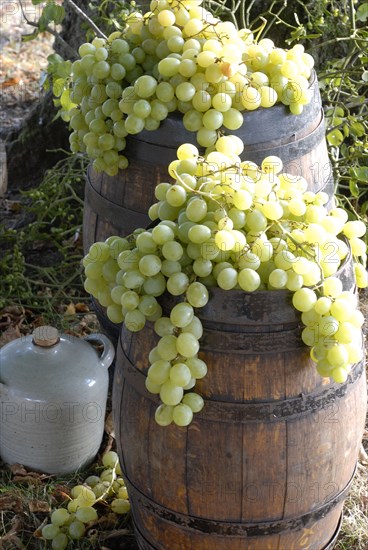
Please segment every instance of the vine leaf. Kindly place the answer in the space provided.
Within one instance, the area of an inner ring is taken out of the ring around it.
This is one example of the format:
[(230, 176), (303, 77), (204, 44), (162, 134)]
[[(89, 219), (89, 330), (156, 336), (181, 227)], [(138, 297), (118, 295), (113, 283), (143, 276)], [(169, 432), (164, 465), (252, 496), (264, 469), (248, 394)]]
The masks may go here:
[(356, 19), (363, 22), (367, 21), (368, 17), (368, 2), (365, 2), (359, 6), (356, 13)]
[(352, 174), (356, 177), (355, 178), (361, 182), (366, 183), (368, 182), (368, 166), (359, 166), (351, 169)]
[(337, 147), (341, 145), (344, 140), (344, 137), (341, 131), (337, 129), (333, 130), (327, 134), (327, 139), (330, 144)]

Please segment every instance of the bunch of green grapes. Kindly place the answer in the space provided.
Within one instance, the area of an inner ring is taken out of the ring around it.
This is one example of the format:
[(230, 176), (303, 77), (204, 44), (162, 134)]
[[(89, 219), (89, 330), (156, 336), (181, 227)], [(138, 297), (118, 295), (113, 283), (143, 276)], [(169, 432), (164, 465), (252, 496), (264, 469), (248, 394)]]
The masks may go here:
[(183, 116), (183, 125), (189, 132), (195, 132), (198, 145), (206, 148), (214, 145), (221, 131), (239, 129), (243, 123), (243, 111), (272, 107), (277, 101), (288, 105), (292, 114), (300, 114), (304, 106), (312, 100), (308, 81), (315, 62), (300, 44), (288, 50), (275, 47), (270, 39), (257, 40), (249, 29), (237, 29), (233, 23), (221, 21), (200, 5), (202, 0), (152, 0), (149, 13), (135, 12), (128, 17), (125, 32), (113, 32), (106, 40), (98, 37), (79, 47), (80, 58), (73, 63), (71, 100), (76, 104), (69, 112), (71, 131), (70, 141), (72, 152), (84, 151), (93, 161), (94, 168), (112, 175), (127, 167), (128, 161), (123, 153), (128, 134), (137, 134), (144, 130), (156, 130), (171, 111), (179, 111)]
[[(130, 238), (111, 237), (104, 243), (94, 243), (84, 260), (86, 280), (85, 287), (106, 309), (110, 320), (116, 323), (123, 322), (129, 331), (140, 331), (147, 321), (154, 323), (154, 330), (160, 339), (150, 354), (146, 385), (148, 390), (159, 395), (162, 402), (156, 414), (157, 423), (165, 425), (173, 421), (180, 426), (189, 424), (193, 415), (203, 407), (203, 401), (192, 389), (197, 379), (206, 375), (207, 367), (198, 355), (203, 328), (195, 310), (206, 306), (209, 298), (208, 287), (217, 286), (224, 290), (241, 289), (245, 291), (288, 289), (293, 293), (293, 305), (302, 315), (302, 321), (306, 326), (302, 334), (303, 343), (311, 347), (311, 358), (316, 361), (318, 372), (339, 382), (346, 380), (351, 366), (362, 358), (361, 345), (361, 326), (364, 318), (357, 308), (356, 297), (352, 290), (344, 291), (336, 274), (343, 260), (352, 252), (357, 286), (367, 287), (365, 242), (361, 239), (365, 232), (365, 224), (359, 221), (347, 221), (347, 213), (339, 207), (328, 212), (325, 206), (329, 198), (326, 193), (307, 191), (307, 181), (302, 177), (282, 173), (282, 160), (273, 156), (265, 158), (260, 167), (251, 162), (240, 160), (243, 142), (235, 136), (222, 136), (216, 143), (215, 149), (202, 158), (194, 145), (184, 144), (178, 148), (177, 159), (170, 164), (169, 171), (175, 183), (160, 182), (154, 191), (158, 201), (149, 208), (149, 216), (155, 224), (151, 229), (138, 229)], [(169, 318), (162, 315), (159, 297), (165, 292), (183, 299), (172, 308)]]
[(83, 538), (87, 530), (97, 523), (99, 517), (97, 505), (102, 504), (116, 514), (127, 514), (130, 510), (127, 490), (121, 472), (117, 452), (109, 451), (102, 457), (102, 463), (105, 468), (100, 475), (91, 475), (85, 479), (84, 484), (73, 487), (71, 491), (71, 498), (66, 507), (59, 507), (51, 513), (50, 522), (42, 528), (42, 537), (46, 540), (51, 542), (51, 547), (55, 550), (65, 550), (68, 546), (73, 549), (73, 541)]

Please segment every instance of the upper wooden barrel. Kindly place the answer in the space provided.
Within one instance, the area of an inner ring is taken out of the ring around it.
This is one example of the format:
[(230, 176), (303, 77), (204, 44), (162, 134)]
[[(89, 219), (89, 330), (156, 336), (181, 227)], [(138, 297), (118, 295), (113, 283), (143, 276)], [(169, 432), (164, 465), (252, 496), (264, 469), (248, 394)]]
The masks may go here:
[[(127, 235), (138, 227), (145, 227), (149, 222), (147, 214), (148, 209), (155, 200), (154, 191), (156, 184), (162, 181), (170, 181), (167, 169), (170, 162), (176, 159), (176, 150), (182, 143), (189, 142), (195, 144), (195, 134), (184, 130), (181, 113), (171, 113), (156, 131), (144, 131), (136, 136), (128, 136), (126, 152), (130, 166), (113, 177), (101, 173), (97, 173), (90, 167), (88, 171), (86, 181), (83, 232), (84, 248), (86, 253), (93, 242), (104, 240), (111, 235)], [(243, 160), (250, 160), (259, 164), (267, 155), (277, 155), (283, 160), (285, 172), (303, 176), (308, 181), (309, 189), (316, 192), (323, 190), (333, 197), (333, 181), (326, 143), (324, 119), (317, 79), (315, 75), (310, 87), (313, 92), (312, 100), (304, 109), (302, 115), (294, 115), (281, 103), (270, 108), (244, 112), (244, 124), (239, 130), (232, 132), (240, 137), (244, 144), (244, 151), (241, 156)]]

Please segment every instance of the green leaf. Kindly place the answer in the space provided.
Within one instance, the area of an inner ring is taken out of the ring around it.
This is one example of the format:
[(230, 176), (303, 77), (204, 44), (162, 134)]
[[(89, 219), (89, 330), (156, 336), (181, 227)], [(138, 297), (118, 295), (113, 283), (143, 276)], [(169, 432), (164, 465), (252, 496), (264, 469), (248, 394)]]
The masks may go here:
[(361, 212), (364, 216), (367, 213), (368, 209), (368, 201), (365, 201), (361, 206)]
[(43, 32), (47, 29), (47, 27), (51, 20), (45, 14), (45, 12), (46, 8), (45, 8), (42, 13), (38, 22), (38, 26), (40, 31)]
[(72, 65), (71, 61), (67, 60), (62, 62), (57, 65), (56, 70), (56, 75), (62, 78), (67, 78), (69, 77), (71, 73)]
[(359, 188), (355, 180), (349, 180), (349, 186), (350, 192), (353, 197), (358, 198), (359, 196)]
[(344, 137), (341, 131), (337, 129), (333, 130), (327, 134), (327, 139), (330, 144), (337, 147), (341, 145), (344, 140)]
[(38, 36), (39, 32), (39, 29), (35, 29), (31, 34), (22, 35), (22, 42), (28, 42), (34, 39)]
[(32, 0), (32, 4), (35, 5), (35, 6), (40, 4), (43, 3), (44, 0)]
[(364, 2), (359, 6), (357, 11), (356, 14), (356, 19), (359, 21), (365, 22), (368, 18), (368, 2)]
[(58, 5), (54, 5), (53, 8), (53, 13), (52, 11), (53, 17), (52, 16), (53, 21), (57, 24), (60, 24), (63, 20), (65, 16), (65, 10), (63, 6)]
[(42, 86), (45, 91), (49, 91), (50, 89), (50, 81), (51, 80), (47, 79), (43, 82)]
[(47, 3), (43, 10), (42, 15), (43, 17), (49, 21), (50, 21), (54, 20), (53, 13), (54, 15), (55, 4), (52, 2), (48, 2), (50, 3)]
[(332, 124), (333, 126), (337, 126), (341, 125), (344, 120), (343, 118), (339, 117), (334, 117), (332, 120)]
[(357, 137), (361, 137), (365, 135), (365, 128), (363, 124), (359, 122), (355, 122), (350, 125), (350, 130), (353, 135)]
[(368, 166), (359, 166), (361, 167), (356, 167), (352, 169), (352, 171), (356, 178), (360, 181), (366, 184), (368, 183)]
[(66, 82), (64, 78), (58, 78), (60, 79), (56, 79), (53, 83), (53, 93), (56, 97), (60, 97), (61, 96), (65, 89), (65, 84)]
[(74, 107), (76, 107), (76, 104), (73, 103), (70, 98), (70, 91), (69, 89), (65, 89), (61, 95), (60, 99), (61, 107), (64, 109), (62, 110), (68, 111)]
[(64, 60), (59, 54), (55, 53), (51, 54), (47, 57), (48, 64), (56, 64), (64, 62)]

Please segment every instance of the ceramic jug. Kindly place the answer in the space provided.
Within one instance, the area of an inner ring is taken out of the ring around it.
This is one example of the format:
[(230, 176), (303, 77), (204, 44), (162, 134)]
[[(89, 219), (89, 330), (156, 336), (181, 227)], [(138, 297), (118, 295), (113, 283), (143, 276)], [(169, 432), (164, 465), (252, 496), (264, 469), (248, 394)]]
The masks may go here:
[[(5, 345), (0, 351), (0, 455), (3, 461), (9, 464), (19, 463), (33, 470), (52, 474), (57, 473), (70, 473), (84, 468), (92, 462), (98, 451), (103, 437), (106, 405), (108, 389), (108, 369), (114, 358), (114, 347), (107, 337), (101, 334), (91, 334), (82, 339), (66, 334), (59, 334), (55, 327), (43, 326), (36, 329), (32, 335), (20, 338)], [(96, 342), (104, 347), (100, 356), (90, 342)]]

